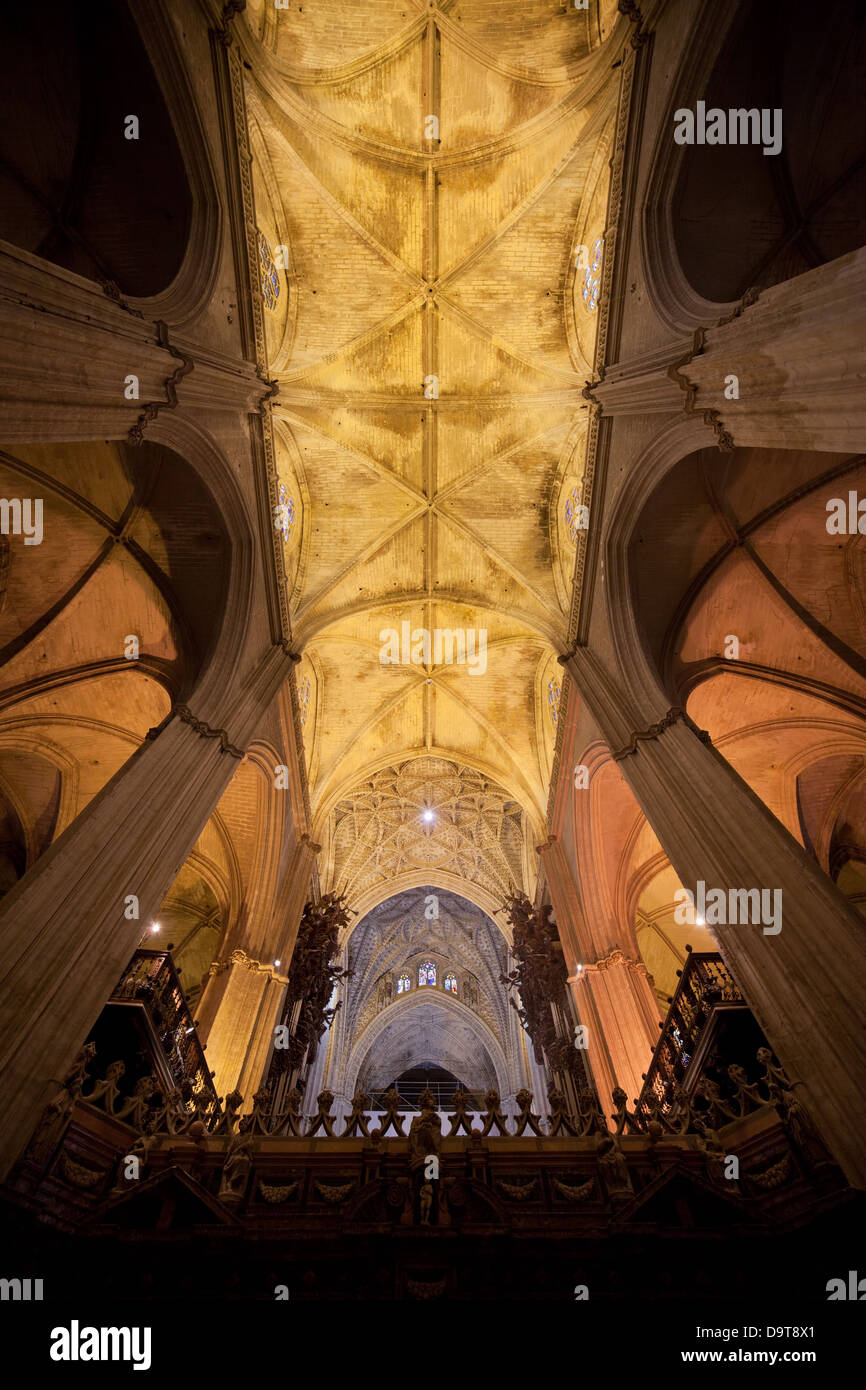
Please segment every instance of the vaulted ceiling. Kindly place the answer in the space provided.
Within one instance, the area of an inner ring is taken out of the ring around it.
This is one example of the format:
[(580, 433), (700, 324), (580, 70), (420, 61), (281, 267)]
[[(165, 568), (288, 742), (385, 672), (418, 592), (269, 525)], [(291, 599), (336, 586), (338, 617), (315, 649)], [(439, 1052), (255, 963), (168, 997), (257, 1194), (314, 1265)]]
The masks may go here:
[[(557, 655), (565, 646), (575, 552), (564, 505), (581, 480), (586, 423), (582, 388), (591, 374), (596, 318), (581, 296), (587, 253), (603, 234), (618, 77), (604, 43), (614, 4), (579, 11), (552, 0), (527, 0), (517, 10), (493, 0), (364, 0), (350, 4), (318, 0), (282, 11), (261, 1), (247, 5), (244, 50), (258, 223), (276, 260), (285, 264), (281, 295), (266, 315), (271, 376), (280, 384), (274, 412), (279, 473), (292, 504), (286, 553), (311, 797), (317, 837), (333, 839), (348, 805), (377, 799), (377, 774), (423, 757), (430, 775), (483, 777), (490, 793), (520, 808), (529, 842), (543, 825), (556, 731)], [(388, 632), (403, 634), (458, 629), (476, 643), (476, 663), (381, 660)], [(436, 834), (408, 798), (403, 846), (416, 872), (441, 860)], [(371, 842), (394, 835), (386, 816)], [(491, 863), (487, 877), (498, 884), (502, 866)]]

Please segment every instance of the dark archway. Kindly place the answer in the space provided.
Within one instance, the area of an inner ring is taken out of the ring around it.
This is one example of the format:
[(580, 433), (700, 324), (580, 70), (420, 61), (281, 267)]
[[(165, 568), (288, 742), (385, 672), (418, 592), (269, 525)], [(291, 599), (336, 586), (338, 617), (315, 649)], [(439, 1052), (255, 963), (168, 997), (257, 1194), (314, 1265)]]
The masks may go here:
[(742, 4), (705, 90), (693, 93), (711, 109), (782, 109), (782, 147), (777, 155), (763, 155), (761, 144), (691, 145), (685, 148), (672, 202), (674, 238), (682, 269), (693, 288), (707, 299), (724, 303), (741, 297), (750, 286), (768, 287), (850, 252), (866, 242), (866, 209), (862, 193), (866, 144), (863, 122), (851, 116), (860, 109), (866, 65), (866, 9), (856, 0), (832, 0), (817, 6), (810, 0), (747, 0)]
[[(0, 237), (66, 269), (136, 297), (154, 295), (171, 284), (181, 265), (191, 224), (192, 201), (185, 167), (163, 97), (133, 18), (122, 0), (91, 0), (85, 5), (67, 5), (61, 0), (49, 0), (38, 6), (6, 6), (0, 19), (4, 65), (3, 119), (0, 123)], [(138, 139), (127, 138), (128, 116), (138, 119)]]

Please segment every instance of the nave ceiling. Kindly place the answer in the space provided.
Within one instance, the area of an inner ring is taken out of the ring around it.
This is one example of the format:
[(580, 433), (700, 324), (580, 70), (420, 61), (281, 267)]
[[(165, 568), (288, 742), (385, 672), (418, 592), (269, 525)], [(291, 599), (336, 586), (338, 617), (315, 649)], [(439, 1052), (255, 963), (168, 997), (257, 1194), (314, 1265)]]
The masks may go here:
[[(447, 867), (483, 878), (500, 900), (507, 885), (493, 832), (486, 867), (459, 855), (466, 837), (449, 788), (454, 778), (481, 781), (502, 806), (514, 802), (526, 846), (543, 833), (562, 673), (555, 660), (567, 634), (575, 550), (564, 506), (581, 482), (586, 429), (584, 385), (591, 374), (596, 317), (580, 298), (585, 270), (575, 270), (576, 247), (595, 243), (603, 232), (618, 77), (600, 49), (609, 20), (536, 0), (520, 12), (486, 2), (359, 5), (314, 4), (284, 11), (251, 4), (243, 43), (258, 225), (272, 251), (285, 246), (288, 293), (266, 315), (279, 475), (291, 504), (285, 557), (295, 644), (304, 655), (297, 674), (316, 839), (339, 844), (347, 812), (362, 819), (375, 864), (390, 874)], [(382, 779), (413, 758), (423, 758), (437, 821), (432, 830), (408, 798), (394, 854), (396, 799), (380, 796)], [(436, 659), (436, 630), (475, 634), (475, 664)], [(353, 875), (336, 852), (329, 856), (324, 883), (347, 887)], [(508, 870), (514, 884), (531, 887), (528, 855)], [(402, 642), (397, 662), (380, 660), (387, 632)], [(451, 846), (436, 843), (440, 815)], [(418, 633), (431, 633), (429, 658)]]

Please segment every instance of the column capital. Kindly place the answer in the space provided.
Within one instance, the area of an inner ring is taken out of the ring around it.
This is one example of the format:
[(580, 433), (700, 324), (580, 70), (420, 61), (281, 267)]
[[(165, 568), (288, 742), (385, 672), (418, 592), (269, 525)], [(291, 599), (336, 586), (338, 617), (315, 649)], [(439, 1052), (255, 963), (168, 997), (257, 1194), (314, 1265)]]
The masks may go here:
[(252, 973), (262, 973), (270, 976), (281, 984), (287, 983), (288, 976), (280, 973), (272, 963), (263, 963), (257, 959), (250, 956), (241, 948), (235, 948), (226, 960), (215, 960), (211, 962), (208, 972), (209, 976), (214, 976), (220, 974), (229, 969), (233, 964), (246, 969)]
[(595, 972), (604, 972), (615, 966), (623, 965), (631, 971), (650, 978), (647, 968), (643, 961), (629, 956), (620, 948), (614, 948), (606, 956), (600, 957), (594, 962), (584, 962), (574, 978), (576, 983), (583, 976)]

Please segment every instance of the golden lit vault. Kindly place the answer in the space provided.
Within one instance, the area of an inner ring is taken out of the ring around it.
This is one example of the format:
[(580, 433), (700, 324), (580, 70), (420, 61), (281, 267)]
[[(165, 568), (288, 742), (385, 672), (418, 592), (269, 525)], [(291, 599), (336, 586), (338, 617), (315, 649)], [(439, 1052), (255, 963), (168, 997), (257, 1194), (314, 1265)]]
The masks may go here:
[[(573, 509), (583, 470), (587, 407), (581, 391), (591, 373), (596, 316), (583, 294), (586, 257), (601, 254), (617, 83), (602, 45), (609, 20), (543, 0), (511, 6), (489, 0), (434, 4), (317, 0), (283, 11), (263, 2), (248, 5), (244, 49), (258, 225), (284, 268), (282, 291), (266, 312), (270, 375), (280, 383), (274, 414), (278, 468), (293, 514), (284, 531), (308, 770), (316, 837), (329, 842), (324, 887), (339, 884), (347, 807), (367, 804), (374, 788), (416, 757), (426, 759), (427, 777), (482, 779), (503, 805), (515, 804), (527, 844), (542, 831), (556, 731), (557, 652), (564, 650), (574, 563)], [(402, 833), (374, 858), (388, 876), (450, 861), (459, 877), (461, 835), (452, 816), (453, 854), (436, 841), (437, 828), (407, 809)], [(470, 854), (475, 877), (499, 891), (502, 847), (491, 835), (484, 867)], [(521, 850), (512, 865), (528, 885), (530, 857)], [(459, 655), (473, 641), (474, 665)]]

